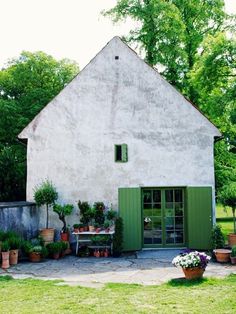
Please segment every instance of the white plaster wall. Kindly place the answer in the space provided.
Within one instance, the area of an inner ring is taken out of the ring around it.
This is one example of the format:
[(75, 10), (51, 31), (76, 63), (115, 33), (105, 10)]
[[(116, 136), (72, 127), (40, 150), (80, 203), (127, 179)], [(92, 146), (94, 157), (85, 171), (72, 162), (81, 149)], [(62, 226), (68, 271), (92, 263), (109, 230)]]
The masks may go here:
[[(118, 187), (153, 186), (214, 186), (214, 175), (213, 146), (214, 136), (220, 136), (219, 131), (180, 94), (164, 80), (116, 36), (89, 64), (20, 134), (20, 138), (28, 138), (28, 149), (27, 200), (33, 200), (33, 188), (45, 178), (49, 178), (57, 188), (61, 202), (68, 202), (76, 204), (79, 199), (88, 202), (103, 201), (108, 204), (112, 203), (117, 209)], [(128, 143), (128, 163), (114, 163), (114, 144)], [(115, 55), (119, 56), (119, 60), (115, 60)]]

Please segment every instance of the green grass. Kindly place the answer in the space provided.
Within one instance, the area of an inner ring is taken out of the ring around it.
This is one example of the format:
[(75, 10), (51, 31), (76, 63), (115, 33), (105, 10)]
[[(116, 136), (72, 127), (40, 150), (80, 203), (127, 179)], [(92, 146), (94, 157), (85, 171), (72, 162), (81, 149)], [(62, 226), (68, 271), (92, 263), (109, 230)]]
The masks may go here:
[(169, 283), (158, 286), (148, 286), (120, 284), (108, 284), (103, 288), (98, 289), (81, 287), (59, 286), (57, 281), (43, 281), (31, 279), (15, 280), (3, 277), (0, 278), (0, 313), (3, 314), (51, 313), (128, 313), (201, 313), (205, 312), (212, 313), (236, 313), (236, 276), (232, 275), (224, 279), (204, 279), (200, 281), (190, 282), (183, 280), (173, 280)]
[(217, 204), (216, 207), (216, 218), (232, 218), (232, 209), (229, 207), (224, 207), (223, 205), (219, 204)]
[(224, 208), (221, 204), (217, 204), (216, 209), (216, 218), (217, 224), (221, 226), (224, 237), (226, 242), (228, 241), (227, 238), (228, 234), (234, 232), (233, 229), (233, 224), (232, 211), (230, 207)]

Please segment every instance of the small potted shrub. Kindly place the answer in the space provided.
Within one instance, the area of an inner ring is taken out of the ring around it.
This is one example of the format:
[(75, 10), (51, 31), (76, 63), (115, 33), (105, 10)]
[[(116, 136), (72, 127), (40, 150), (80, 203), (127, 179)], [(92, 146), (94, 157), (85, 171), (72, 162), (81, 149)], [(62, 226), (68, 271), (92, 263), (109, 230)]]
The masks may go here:
[(41, 245), (34, 245), (36, 246), (32, 246), (29, 250), (29, 260), (32, 262), (39, 262), (45, 257), (46, 257), (48, 252), (47, 251), (46, 247), (45, 247)]
[(94, 215), (95, 223), (100, 224), (98, 225), (102, 225), (104, 223), (105, 217), (104, 212), (105, 214), (105, 206), (103, 202), (95, 202), (93, 206), (94, 211)]
[(80, 221), (84, 226), (84, 231), (88, 231), (89, 227), (88, 229), (88, 224), (90, 220), (90, 214), (89, 209), (90, 211), (90, 207), (88, 203), (89, 202), (81, 202), (79, 199), (78, 204), (78, 205), (80, 212)]
[(79, 224), (75, 224), (74, 223), (73, 228), (74, 233), (78, 233), (79, 231)]
[(49, 255), (54, 259), (59, 259), (61, 251), (62, 251), (62, 245), (61, 243), (63, 242), (53, 242), (55, 243), (51, 243), (47, 244), (46, 248), (47, 248)]
[(35, 188), (34, 193), (34, 199), (37, 205), (40, 206), (46, 206), (46, 224), (45, 228), (40, 230), (40, 235), (43, 237), (45, 244), (54, 241), (54, 229), (48, 227), (49, 221), (49, 208), (54, 204), (58, 197), (58, 194), (55, 188), (50, 181), (46, 180), (40, 185)]
[(110, 229), (110, 221), (109, 220), (105, 220), (104, 222), (104, 226), (103, 224), (105, 231), (105, 232), (109, 233)]
[(64, 257), (66, 255), (68, 248), (68, 242), (61, 241), (61, 252), (60, 253), (61, 257)]
[(59, 219), (62, 221), (63, 225), (63, 226), (60, 233), (62, 242), (63, 241), (69, 241), (69, 230), (66, 222), (65, 217), (71, 215), (73, 210), (73, 205), (69, 204), (62, 205), (58, 204), (54, 204), (53, 209), (54, 212), (58, 214)]
[(84, 232), (84, 226), (81, 222), (79, 225), (79, 232)]
[(22, 241), (19, 237), (13, 236), (15, 237), (10, 237), (8, 240), (10, 248), (9, 261), (11, 266), (12, 265), (16, 265), (18, 262), (18, 253), (21, 246)]
[(6, 240), (2, 242), (1, 246), (2, 262), (2, 268), (5, 269), (9, 268), (10, 267), (9, 260), (9, 252), (10, 246), (8, 241)]
[(224, 248), (225, 244), (224, 238), (223, 234), (221, 230), (221, 226), (217, 225), (215, 225), (212, 230), (211, 238), (213, 251), (215, 257), (217, 261), (218, 262), (222, 263), (229, 262), (231, 250), (226, 249)]
[(233, 246), (232, 249), (230, 257), (231, 261), (231, 262), (234, 266), (236, 263), (236, 246)]
[(194, 252), (183, 253), (177, 256), (172, 260), (172, 264), (177, 267), (178, 266), (182, 267), (186, 279), (189, 280), (202, 278), (203, 274), (208, 263), (211, 257), (204, 253), (196, 251), (192, 251)]
[(98, 223), (94, 223), (95, 232), (98, 233), (102, 230), (101, 229)]

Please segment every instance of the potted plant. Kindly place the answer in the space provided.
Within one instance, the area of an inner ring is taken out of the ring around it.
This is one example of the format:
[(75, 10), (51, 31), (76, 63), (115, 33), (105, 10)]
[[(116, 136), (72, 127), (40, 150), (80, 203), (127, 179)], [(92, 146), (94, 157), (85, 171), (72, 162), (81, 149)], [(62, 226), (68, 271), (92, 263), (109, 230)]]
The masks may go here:
[(94, 224), (95, 232), (98, 233), (102, 230), (101, 229), (98, 223), (95, 222)]
[(45, 257), (46, 257), (48, 252), (47, 251), (46, 247), (45, 247), (41, 245), (34, 245), (36, 246), (32, 246), (29, 250), (29, 260), (32, 262), (39, 262)]
[(61, 249), (60, 256), (63, 257), (66, 255), (68, 248), (68, 242), (61, 241)]
[(73, 227), (74, 231), (73, 229), (74, 233), (78, 233), (79, 231), (79, 224), (74, 224)]
[(233, 246), (232, 249), (230, 257), (231, 261), (231, 262), (234, 266), (236, 263), (236, 246)]
[(54, 204), (58, 197), (58, 194), (55, 188), (50, 181), (46, 180), (40, 185), (35, 188), (34, 193), (34, 199), (37, 205), (40, 206), (46, 206), (46, 226), (45, 228), (40, 230), (40, 234), (43, 238), (46, 244), (54, 241), (54, 229), (48, 227), (49, 217), (49, 210), (50, 206), (54, 205)]
[(236, 219), (235, 215), (236, 203), (236, 182), (232, 182), (229, 184), (224, 186), (221, 191), (219, 195), (219, 198), (221, 202), (224, 206), (228, 206), (232, 208), (233, 222), (233, 227), (234, 233), (229, 234), (228, 237), (228, 242), (230, 247), (236, 245)]
[(184, 273), (187, 280), (196, 279), (202, 278), (203, 274), (208, 263), (211, 257), (204, 253), (196, 251), (192, 252), (186, 253), (183, 253), (177, 256), (172, 260), (172, 264), (177, 267), (178, 266), (182, 267), (182, 269)]
[(20, 237), (19, 237), (13, 236), (15, 237), (10, 237), (8, 240), (10, 248), (9, 259), (10, 265), (16, 265), (18, 262), (18, 253), (21, 246), (22, 241), (21, 241)]
[(104, 213), (105, 211), (105, 206), (103, 202), (95, 202), (93, 206), (94, 211), (94, 215), (95, 223), (100, 224), (98, 225), (102, 225), (104, 223), (105, 217)]
[(62, 251), (62, 242), (53, 242), (55, 243), (51, 243), (47, 244), (46, 248), (47, 248), (49, 255), (54, 259), (59, 259), (61, 251)]
[(89, 227), (88, 229), (88, 224), (90, 220), (90, 207), (88, 203), (89, 202), (81, 202), (79, 199), (78, 204), (78, 205), (80, 212), (80, 221), (84, 226), (84, 231), (88, 231)]
[(109, 220), (105, 220), (104, 222), (104, 226), (103, 224), (105, 231), (105, 232), (109, 233), (110, 229), (110, 221)]
[(84, 224), (80, 223), (79, 226), (79, 232), (84, 232)]
[(5, 269), (9, 268), (10, 267), (9, 260), (9, 252), (10, 246), (8, 241), (6, 240), (2, 242), (1, 246), (2, 262), (2, 268)]
[(66, 223), (65, 217), (71, 215), (71, 214), (73, 210), (73, 205), (69, 204), (62, 205), (58, 204), (54, 204), (53, 209), (54, 212), (58, 214), (59, 219), (62, 221), (63, 225), (63, 226), (60, 233), (61, 237), (61, 240), (65, 241), (69, 241), (69, 230)]

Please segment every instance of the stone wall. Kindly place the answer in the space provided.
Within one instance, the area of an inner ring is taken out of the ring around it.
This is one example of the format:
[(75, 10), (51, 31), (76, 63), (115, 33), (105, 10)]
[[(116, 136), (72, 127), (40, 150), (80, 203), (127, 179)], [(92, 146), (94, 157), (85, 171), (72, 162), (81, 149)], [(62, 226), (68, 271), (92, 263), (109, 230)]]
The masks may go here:
[(6, 231), (9, 230), (13, 230), (17, 232), (22, 235), (25, 239), (29, 239), (38, 235), (39, 223), (39, 218), (38, 211), (36, 207), (35, 203), (29, 202), (7, 202), (5, 203), (0, 203), (0, 230)]

